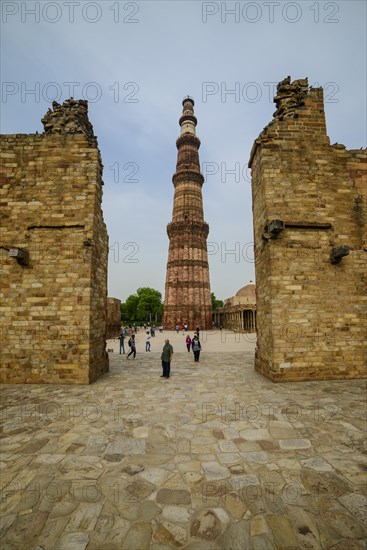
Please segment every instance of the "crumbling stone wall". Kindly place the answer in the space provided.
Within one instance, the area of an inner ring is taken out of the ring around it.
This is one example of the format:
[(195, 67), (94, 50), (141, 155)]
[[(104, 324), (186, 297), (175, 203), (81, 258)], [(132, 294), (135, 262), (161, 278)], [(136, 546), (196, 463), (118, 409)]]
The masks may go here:
[(102, 192), (102, 165), (99, 150), (87, 112), (87, 102), (70, 99), (61, 106), (55, 102), (43, 120), (46, 133), (31, 135), (19, 134), (1, 136), (1, 204), (3, 216), (0, 249), (2, 267), (1, 308), (1, 381), (11, 383), (91, 383), (108, 369), (108, 359), (105, 348), (107, 297), (107, 268), (108, 238), (101, 208)]
[(252, 169), (252, 187), (256, 277), (258, 342), (256, 352), (255, 369), (274, 381), (318, 380), (366, 377), (365, 343), (366, 335), (366, 229), (365, 225), (366, 199), (367, 150), (347, 151), (343, 145), (331, 145), (326, 131), (322, 88), (309, 89), (307, 80), (290, 81), (289, 77), (278, 85), (275, 101), (277, 108), (273, 119), (254, 143), (249, 165)]
[(121, 302), (119, 299), (108, 297), (107, 300), (107, 338), (114, 338), (118, 336), (120, 332), (121, 324)]

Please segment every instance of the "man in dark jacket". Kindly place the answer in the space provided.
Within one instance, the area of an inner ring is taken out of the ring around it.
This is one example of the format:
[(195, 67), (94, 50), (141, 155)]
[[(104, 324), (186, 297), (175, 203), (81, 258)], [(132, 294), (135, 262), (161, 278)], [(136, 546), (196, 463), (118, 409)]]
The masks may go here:
[(165, 342), (161, 356), (162, 363), (163, 373), (160, 377), (169, 378), (170, 376), (170, 366), (171, 360), (173, 356), (173, 348), (168, 339), (166, 339)]
[(131, 349), (129, 353), (130, 354), (127, 354), (126, 358), (129, 359), (129, 356), (133, 354), (133, 359), (135, 359), (136, 355), (136, 347), (135, 336), (133, 333), (130, 337), (129, 341), (128, 343)]

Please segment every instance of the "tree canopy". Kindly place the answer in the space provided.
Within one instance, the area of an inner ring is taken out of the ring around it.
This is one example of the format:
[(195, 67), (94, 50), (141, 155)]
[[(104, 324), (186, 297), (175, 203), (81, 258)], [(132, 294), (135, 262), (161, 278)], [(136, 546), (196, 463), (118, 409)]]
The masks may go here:
[(212, 291), (211, 296), (212, 308), (213, 310), (217, 308), (223, 307), (223, 301), (221, 300), (216, 299), (215, 295)]
[(121, 304), (121, 309), (122, 319), (124, 323), (143, 323), (151, 321), (157, 322), (161, 322), (163, 310), (162, 296), (160, 292), (154, 289), (147, 287), (143, 287), (138, 289), (136, 293), (129, 296), (124, 303)]

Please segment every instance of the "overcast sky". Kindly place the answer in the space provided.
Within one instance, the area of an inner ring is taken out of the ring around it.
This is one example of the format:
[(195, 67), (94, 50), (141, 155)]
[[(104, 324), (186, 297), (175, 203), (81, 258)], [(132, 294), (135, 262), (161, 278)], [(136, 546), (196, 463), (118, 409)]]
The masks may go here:
[(110, 246), (108, 295), (123, 299), (144, 285), (164, 291), (168, 245), (166, 225), (171, 220), (174, 188), (171, 181), (177, 158), (176, 142), (182, 98), (188, 94), (195, 99), (195, 112), (198, 119), (197, 134), (201, 140), (200, 159), (206, 181), (203, 187), (204, 213), (210, 228), (208, 243), (211, 287), (217, 298), (226, 299), (255, 278), (252, 245), (253, 240), (250, 179), (247, 164), (253, 141), (271, 119), (275, 109), (272, 101), (274, 85), (288, 75), (295, 79), (308, 77), (311, 85), (324, 87), (327, 128), (332, 143), (344, 143), (348, 149), (364, 147), (366, 140), (366, 2), (358, 1), (245, 2), (155, 1), (66, 1), (16, 2), (2, 0), (2, 133), (31, 133), (44, 131), (40, 120), (54, 99), (62, 102), (69, 97), (89, 99), (89, 115), (99, 142), (104, 166), (104, 184), (103, 209), (109, 235)]

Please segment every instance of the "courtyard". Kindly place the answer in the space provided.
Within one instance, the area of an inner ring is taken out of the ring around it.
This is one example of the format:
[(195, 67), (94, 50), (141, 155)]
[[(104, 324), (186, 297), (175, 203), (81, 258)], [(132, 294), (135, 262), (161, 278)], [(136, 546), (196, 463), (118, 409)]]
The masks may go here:
[[(165, 550), (176, 548), (195, 550), (287, 550), (310, 549), (356, 550), (366, 548), (366, 451), (364, 445), (366, 422), (365, 380), (273, 384), (253, 370), (255, 336), (220, 332), (202, 335), (203, 351), (198, 365), (185, 347), (185, 335), (165, 332), (151, 339), (152, 352), (145, 352), (144, 331), (138, 331), (136, 360), (119, 355), (117, 339), (108, 341), (110, 372), (91, 385), (7, 385), (2, 388), (1, 490), (1, 547), (5, 550)], [(170, 379), (161, 379), (160, 351), (167, 336), (175, 349)]]

